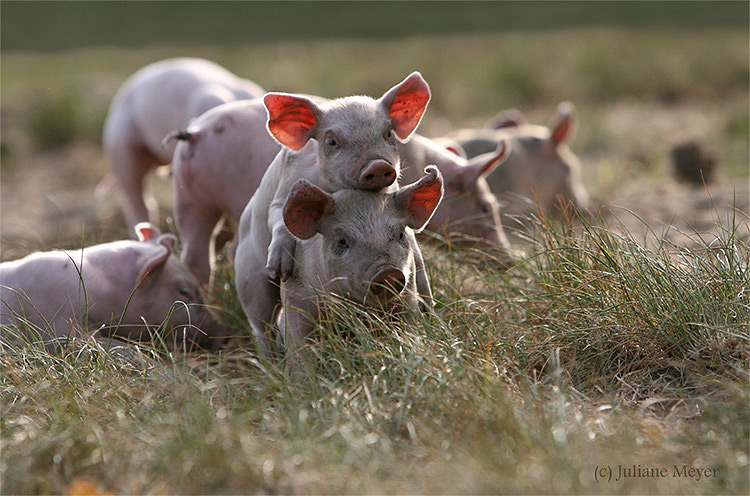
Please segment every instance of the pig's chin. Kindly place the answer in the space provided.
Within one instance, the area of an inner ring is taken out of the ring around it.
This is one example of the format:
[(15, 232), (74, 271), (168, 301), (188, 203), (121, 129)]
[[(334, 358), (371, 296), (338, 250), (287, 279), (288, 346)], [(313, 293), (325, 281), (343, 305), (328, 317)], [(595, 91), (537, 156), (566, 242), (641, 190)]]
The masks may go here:
[(366, 295), (363, 305), (369, 308), (384, 310), (390, 310), (396, 308), (400, 308), (400, 299), (401, 295), (390, 291), (384, 291), (383, 293), (376, 295), (369, 292)]
[(385, 290), (378, 294), (374, 294), (370, 289), (370, 285), (352, 284), (348, 284), (340, 281), (337, 285), (328, 289), (330, 293), (364, 307), (376, 309), (388, 310), (399, 305), (400, 298), (401, 294), (395, 294), (393, 291)]

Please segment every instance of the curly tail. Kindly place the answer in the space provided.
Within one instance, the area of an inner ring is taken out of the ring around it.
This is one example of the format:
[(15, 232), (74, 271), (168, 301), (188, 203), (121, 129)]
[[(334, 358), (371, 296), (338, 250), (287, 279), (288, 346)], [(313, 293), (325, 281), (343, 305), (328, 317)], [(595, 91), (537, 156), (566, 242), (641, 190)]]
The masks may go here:
[(186, 130), (178, 130), (170, 132), (163, 140), (161, 144), (162, 148), (166, 149), (168, 147), (172, 140), (190, 141), (194, 141), (195, 135), (191, 133)]

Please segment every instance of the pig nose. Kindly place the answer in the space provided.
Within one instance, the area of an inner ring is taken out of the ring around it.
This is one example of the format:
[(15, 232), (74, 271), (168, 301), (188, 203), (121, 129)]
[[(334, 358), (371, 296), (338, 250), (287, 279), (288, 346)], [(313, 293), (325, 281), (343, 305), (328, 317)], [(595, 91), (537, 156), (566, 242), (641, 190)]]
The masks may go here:
[(394, 183), (396, 179), (396, 172), (393, 166), (388, 162), (381, 159), (370, 161), (363, 171), (360, 176), (360, 188), (368, 190), (375, 190), (384, 188)]
[(381, 271), (372, 279), (370, 289), (373, 294), (380, 295), (386, 290), (398, 295), (404, 290), (406, 282), (405, 276), (401, 270), (394, 268), (389, 268)]

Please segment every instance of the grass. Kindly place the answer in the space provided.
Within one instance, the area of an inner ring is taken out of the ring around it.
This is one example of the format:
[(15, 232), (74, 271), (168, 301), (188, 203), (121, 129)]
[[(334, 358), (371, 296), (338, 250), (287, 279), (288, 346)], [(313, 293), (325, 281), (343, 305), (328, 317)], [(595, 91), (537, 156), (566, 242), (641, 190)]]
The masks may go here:
[[(746, 493), (748, 489), (748, 352), (750, 313), (750, 247), (733, 233), (739, 218), (725, 224), (720, 237), (698, 252), (667, 245), (654, 236), (641, 243), (624, 233), (584, 223), (555, 226), (543, 219), (524, 260), (507, 274), (462, 262), (462, 255), (432, 249), (428, 264), (436, 291), (436, 311), (409, 324), (387, 321), (333, 298), (327, 303), (330, 317), (316, 332), (315, 354), (303, 380), (290, 380), (278, 365), (258, 360), (253, 351), (235, 349), (216, 356), (175, 354), (141, 348), (141, 362), (123, 362), (85, 341), (66, 356), (52, 356), (32, 347), (15, 350), (0, 357), (2, 402), (2, 488), (5, 493), (62, 493), (81, 486), (116, 493), (487, 493), (510, 492)], [(619, 466), (666, 469), (665, 477), (615, 479)], [(708, 478), (689, 477), (682, 466), (710, 468)], [(607, 469), (616, 471), (612, 481), (596, 481)]]
[(629, 2), (471, 2), (450, 1), (432, 2), (365, 2), (345, 3), (325, 1), (253, 2), (192, 2), (175, 9), (171, 5), (158, 2), (131, 3), (122, 1), (94, 2), (34, 2), (7, 1), (3, 10), (2, 41), (4, 49), (51, 51), (98, 45), (139, 46), (158, 43), (220, 43), (225, 45), (290, 40), (337, 39), (395, 39), (413, 36), (539, 30), (601, 25), (633, 28), (664, 27), (698, 30), (708, 27), (745, 27), (749, 8), (740, 2), (724, 1), (703, 1), (663, 3), (645, 2), (634, 5)]

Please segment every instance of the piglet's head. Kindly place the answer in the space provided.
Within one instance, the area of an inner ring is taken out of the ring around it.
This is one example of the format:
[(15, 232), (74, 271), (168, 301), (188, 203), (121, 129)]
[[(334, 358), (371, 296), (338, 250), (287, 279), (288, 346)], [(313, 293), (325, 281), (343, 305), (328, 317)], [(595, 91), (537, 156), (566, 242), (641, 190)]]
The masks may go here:
[(135, 228), (139, 241), (133, 269), (137, 275), (136, 291), (130, 297), (127, 314), (132, 322), (145, 322), (159, 325), (168, 318), (168, 327), (179, 341), (183, 340), (207, 349), (220, 347), (227, 334), (227, 329), (218, 322), (203, 303), (197, 283), (188, 269), (172, 253), (177, 240), (173, 234), (161, 234), (158, 228), (148, 223), (140, 223)]
[(279, 143), (293, 150), (300, 150), (313, 138), (318, 144), (318, 164), (321, 174), (333, 189), (355, 189), (380, 190), (395, 183), (400, 170), (398, 144), (407, 141), (420, 123), (430, 98), (429, 87), (420, 74), (416, 71), (376, 100), (368, 97), (356, 96), (321, 102), (305, 96), (280, 93), (265, 94), (264, 103), (268, 112), (267, 126), (270, 133)]

